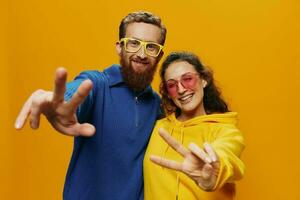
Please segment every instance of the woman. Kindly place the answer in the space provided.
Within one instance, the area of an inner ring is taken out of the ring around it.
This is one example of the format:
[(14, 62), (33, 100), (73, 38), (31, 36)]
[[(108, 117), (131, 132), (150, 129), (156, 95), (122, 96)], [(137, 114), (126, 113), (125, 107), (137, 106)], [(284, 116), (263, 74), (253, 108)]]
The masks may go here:
[(239, 158), (244, 146), (243, 138), (240, 132), (235, 126), (237, 114), (233, 112), (229, 112), (227, 105), (221, 97), (218, 89), (214, 83), (212, 72), (205, 68), (194, 54), (185, 52), (174, 52), (169, 55), (163, 63), (160, 73), (162, 81), (161, 87), (162, 101), (167, 114), (167, 117), (157, 122), (148, 145), (144, 160), (144, 176), (145, 200), (156, 200), (160, 199), (167, 200), (171, 199), (190, 200), (198, 199), (213, 200), (225, 200), (233, 199), (235, 194), (235, 189), (234, 182), (242, 177), (244, 172), (244, 164)]

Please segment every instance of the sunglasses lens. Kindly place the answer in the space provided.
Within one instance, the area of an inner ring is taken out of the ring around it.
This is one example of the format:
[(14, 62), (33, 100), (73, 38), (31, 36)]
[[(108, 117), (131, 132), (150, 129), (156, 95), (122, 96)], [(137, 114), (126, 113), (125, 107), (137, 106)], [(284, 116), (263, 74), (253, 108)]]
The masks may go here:
[(185, 74), (187, 75), (183, 75), (181, 78), (181, 83), (185, 88), (190, 89), (194, 88), (196, 83), (196, 78), (194, 74)]
[(169, 95), (173, 97), (177, 95), (177, 82), (174, 80), (169, 80), (168, 82), (167, 80), (166, 87), (167, 91)]
[[(180, 79), (180, 82), (183, 87), (187, 89), (194, 89), (196, 85), (197, 81), (197, 74), (189, 73), (182, 75)], [(169, 96), (174, 97), (176, 97), (178, 94), (178, 81), (176, 80), (171, 79), (166, 82), (166, 88), (169, 95)]]

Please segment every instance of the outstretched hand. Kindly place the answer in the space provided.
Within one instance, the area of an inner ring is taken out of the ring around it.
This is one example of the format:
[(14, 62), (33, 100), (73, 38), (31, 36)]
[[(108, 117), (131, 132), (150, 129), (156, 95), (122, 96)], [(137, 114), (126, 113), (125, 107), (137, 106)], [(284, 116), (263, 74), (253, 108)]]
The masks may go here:
[(199, 148), (196, 144), (192, 143), (189, 144), (189, 149), (187, 149), (182, 145), (175, 140), (168, 132), (161, 128), (159, 131), (160, 136), (177, 152), (185, 158), (182, 163), (172, 160), (167, 159), (157, 156), (151, 155), (150, 160), (159, 165), (167, 168), (179, 171), (184, 173), (192, 179), (197, 183), (199, 187), (206, 191), (211, 191), (214, 187), (216, 183), (220, 165), (217, 156), (214, 151), (210, 144), (206, 143), (204, 145), (204, 149)]
[(36, 129), (39, 127), (41, 114), (44, 114), (53, 127), (58, 131), (63, 134), (71, 136), (92, 136), (95, 132), (95, 127), (92, 125), (87, 123), (83, 124), (78, 123), (76, 115), (76, 111), (78, 107), (84, 100), (88, 95), (93, 86), (92, 82), (88, 80), (83, 81), (76, 92), (75, 92), (70, 100), (67, 103), (64, 98), (64, 94), (66, 89), (67, 71), (63, 68), (57, 68), (55, 76), (55, 85), (54, 92), (50, 91), (38, 90), (33, 93), (24, 104), (22, 109), (19, 114), (15, 123), (15, 129), (21, 129), (26, 122), (27, 118), (31, 119), (30, 120), (30, 124), (31, 128)]

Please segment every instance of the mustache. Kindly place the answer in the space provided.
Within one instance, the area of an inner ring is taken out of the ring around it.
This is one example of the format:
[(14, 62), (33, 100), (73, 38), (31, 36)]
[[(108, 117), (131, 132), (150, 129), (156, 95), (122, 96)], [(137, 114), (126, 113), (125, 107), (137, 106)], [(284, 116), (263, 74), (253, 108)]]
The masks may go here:
[(130, 57), (130, 60), (135, 62), (139, 62), (145, 64), (149, 64), (149, 61), (147, 57), (146, 57), (142, 59), (133, 55), (134, 56)]
[[(156, 69), (157, 63), (153, 64), (148, 60), (150, 59), (143, 59), (139, 58), (136, 56), (130, 56), (126, 63), (126, 59), (123, 57), (120, 58), (121, 70), (121, 72), (123, 76), (124, 81), (129, 87), (135, 91), (141, 91), (145, 89), (151, 82), (153, 78)], [(132, 63), (132, 61), (144, 63), (147, 63), (148, 67), (142, 72), (141, 73), (137, 73), (133, 68), (131, 61)]]

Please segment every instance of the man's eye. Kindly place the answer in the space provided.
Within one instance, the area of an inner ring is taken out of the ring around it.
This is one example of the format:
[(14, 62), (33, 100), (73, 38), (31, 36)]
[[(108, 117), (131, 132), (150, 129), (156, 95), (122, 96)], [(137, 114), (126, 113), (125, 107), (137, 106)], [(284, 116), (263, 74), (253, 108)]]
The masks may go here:
[(135, 46), (139, 46), (140, 44), (140, 42), (136, 40), (130, 40), (129, 43), (130, 45)]
[(148, 44), (147, 46), (147, 50), (152, 51), (156, 51), (158, 49), (157, 46), (158, 45), (152, 44)]

